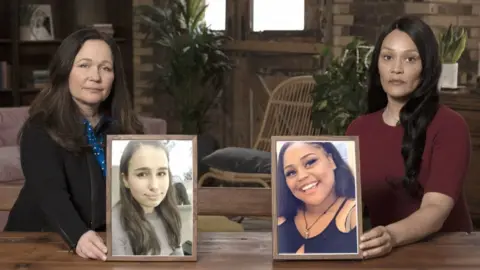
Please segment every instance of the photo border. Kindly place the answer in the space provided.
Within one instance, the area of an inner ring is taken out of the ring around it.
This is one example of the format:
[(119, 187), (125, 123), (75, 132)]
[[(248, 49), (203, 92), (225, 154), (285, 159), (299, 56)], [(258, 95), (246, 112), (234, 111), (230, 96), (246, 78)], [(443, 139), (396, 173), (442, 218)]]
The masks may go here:
[(272, 256), (274, 261), (291, 260), (297, 260), (301, 261), (306, 260), (362, 260), (363, 258), (361, 251), (356, 254), (335, 255), (325, 254), (278, 254), (278, 237), (277, 198), (277, 193), (276, 178), (277, 174), (276, 170), (277, 164), (277, 148), (276, 146), (278, 141), (329, 141), (333, 142), (338, 141), (349, 141), (354, 142), (356, 168), (355, 173), (357, 209), (357, 245), (360, 246), (360, 238), (363, 232), (363, 207), (361, 190), (360, 169), (360, 158), (359, 141), (358, 136), (334, 136), (322, 135), (318, 136), (271, 136), (271, 182), (272, 223)]
[[(197, 184), (198, 169), (197, 162), (197, 135), (178, 135), (156, 134), (139, 134), (137, 135), (107, 135), (107, 149), (106, 153), (107, 177), (106, 175), (107, 183), (106, 191), (107, 195), (106, 210), (106, 222), (107, 253), (107, 261), (135, 261), (139, 262), (148, 261), (166, 261), (170, 262), (179, 261), (185, 262), (186, 261), (197, 261), (197, 248), (198, 240), (197, 217), (198, 213)], [(112, 176), (111, 172), (112, 166), (112, 140), (188, 140), (192, 141), (192, 172), (193, 176), (192, 193), (192, 222), (193, 233), (192, 240), (192, 255), (188, 256), (163, 256), (141, 255), (113, 256), (112, 253), (112, 230), (111, 217), (112, 213), (111, 196)]]

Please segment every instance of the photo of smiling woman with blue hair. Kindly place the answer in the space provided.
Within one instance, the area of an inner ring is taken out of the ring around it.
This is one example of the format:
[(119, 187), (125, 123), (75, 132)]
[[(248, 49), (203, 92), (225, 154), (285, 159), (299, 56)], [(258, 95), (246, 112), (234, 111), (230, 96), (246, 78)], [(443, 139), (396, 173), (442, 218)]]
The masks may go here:
[[(358, 217), (361, 208), (358, 204), (356, 177), (354, 171), (335, 146), (355, 142), (348, 142), (292, 141), (285, 141), (279, 148), (276, 165), (275, 186), (277, 229), (277, 237), (276, 246), (278, 254), (285, 255), (297, 255), (301, 254), (318, 255), (327, 255), (327, 257), (343, 256), (354, 258), (359, 257), (358, 240), (359, 236), (358, 227), (359, 221)], [(345, 154), (352, 159), (354, 165), (356, 160), (355, 153)], [(347, 147), (347, 151), (354, 151), (354, 147)]]

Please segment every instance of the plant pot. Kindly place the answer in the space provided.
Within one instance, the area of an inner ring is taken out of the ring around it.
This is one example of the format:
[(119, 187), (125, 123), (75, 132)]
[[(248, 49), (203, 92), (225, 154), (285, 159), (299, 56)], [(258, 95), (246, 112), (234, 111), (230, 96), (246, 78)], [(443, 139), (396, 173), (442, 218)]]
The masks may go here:
[(442, 64), (442, 70), (439, 83), (439, 87), (442, 88), (449, 88), (451, 89), (458, 88), (458, 63), (451, 63), (447, 64)]

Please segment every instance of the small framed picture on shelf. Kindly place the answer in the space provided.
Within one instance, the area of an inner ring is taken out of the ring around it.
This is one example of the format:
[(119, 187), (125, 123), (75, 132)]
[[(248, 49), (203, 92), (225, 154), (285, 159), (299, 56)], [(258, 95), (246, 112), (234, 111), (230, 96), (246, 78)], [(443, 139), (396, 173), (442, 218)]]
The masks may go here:
[(25, 41), (43, 41), (54, 40), (55, 38), (53, 20), (51, 5), (47, 4), (22, 4), (19, 11), (20, 27), (19, 31), (20, 35), (20, 40)]
[(197, 157), (197, 145), (196, 136), (182, 135), (107, 135), (107, 245), (108, 249), (107, 260), (112, 261), (196, 261), (197, 257), (196, 193)]

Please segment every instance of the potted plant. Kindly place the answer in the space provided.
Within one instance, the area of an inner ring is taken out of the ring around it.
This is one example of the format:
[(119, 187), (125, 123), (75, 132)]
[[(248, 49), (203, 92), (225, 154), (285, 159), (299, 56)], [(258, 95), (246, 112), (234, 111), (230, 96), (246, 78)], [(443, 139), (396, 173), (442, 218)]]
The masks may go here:
[[(331, 135), (345, 135), (346, 129), (354, 119), (367, 111), (367, 96), (368, 88), (367, 84), (368, 72), (374, 47), (360, 39), (356, 38), (346, 46), (341, 57), (334, 58), (326, 70), (314, 75), (316, 85), (312, 92), (313, 103), (312, 108), (312, 120), (314, 128), (320, 128), (324, 134)], [(371, 225), (368, 213), (368, 209), (363, 209), (363, 224), (364, 228), (371, 228)], [(330, 50), (327, 49), (323, 54), (329, 54)]]
[(312, 110), (312, 119), (314, 127), (322, 129), (322, 133), (330, 135), (344, 135), (347, 127), (353, 120), (366, 111), (367, 107), (367, 81), (368, 69), (371, 59), (371, 54), (373, 51), (373, 47), (368, 45), (365, 41), (356, 38), (347, 45), (342, 56), (334, 59), (325, 71), (315, 75), (316, 86), (312, 92), (313, 103)]
[(438, 39), (439, 48), (439, 52), (442, 64), (442, 70), (439, 85), (440, 88), (458, 88), (458, 61), (465, 50), (467, 38), (467, 34), (464, 28), (459, 27), (455, 27), (450, 25), (447, 30), (440, 32)]
[(207, 6), (203, 0), (171, 0), (163, 7), (144, 5), (138, 7), (139, 16), (142, 20), (142, 25), (147, 26), (147, 35), (153, 35), (154, 46), (158, 46), (164, 53), (165, 58), (159, 58), (156, 64), (157, 79), (154, 85), (155, 91), (168, 93), (173, 99), (175, 106), (175, 114), (179, 117), (182, 124), (182, 133), (187, 134), (202, 134), (206, 131), (207, 115), (212, 106), (224, 90), (229, 74), (233, 67), (233, 63), (222, 50), (222, 45), (231, 38), (208, 28), (203, 20)]

